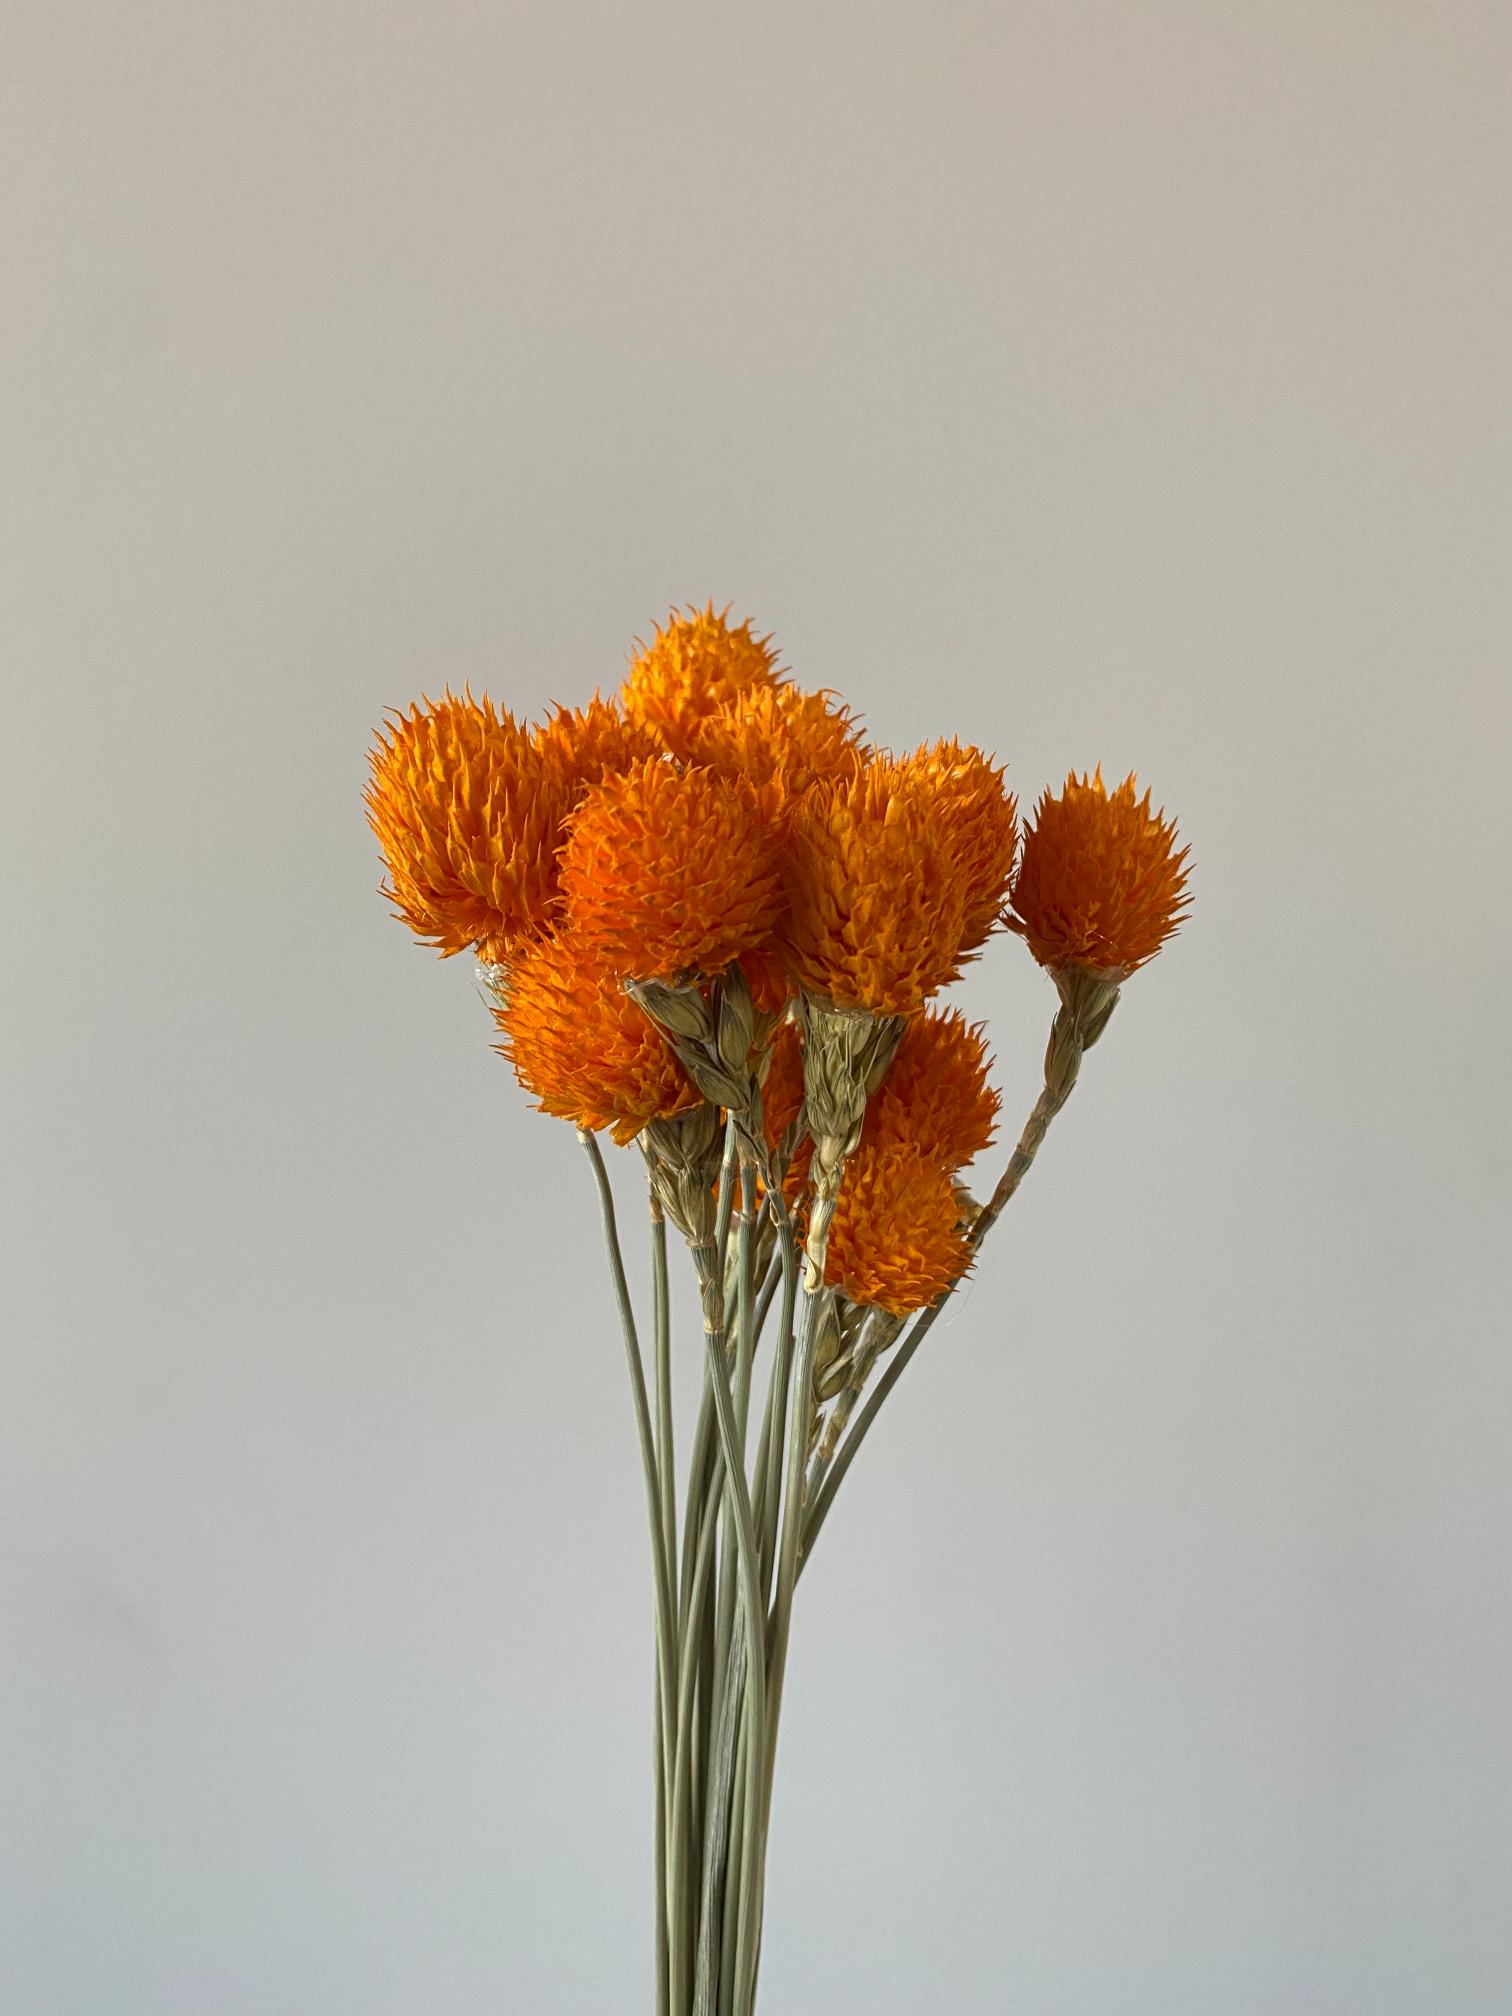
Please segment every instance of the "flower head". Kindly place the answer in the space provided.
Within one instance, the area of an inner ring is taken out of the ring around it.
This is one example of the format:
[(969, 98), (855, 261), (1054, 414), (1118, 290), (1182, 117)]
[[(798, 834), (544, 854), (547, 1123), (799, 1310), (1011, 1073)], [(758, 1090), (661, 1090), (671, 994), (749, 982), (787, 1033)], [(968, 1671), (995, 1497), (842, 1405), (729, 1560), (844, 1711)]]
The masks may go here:
[(952, 740), (918, 752), (911, 769), (919, 788), (930, 797), (945, 822), (966, 879), (966, 911), (961, 952), (967, 957), (979, 950), (994, 927), (1001, 921), (1012, 877), (1018, 840), (1016, 799), (1004, 786), (1004, 772), (977, 748)]
[(589, 947), (617, 972), (630, 978), (678, 981), (689, 975), (716, 973), (771, 937), (781, 906), (781, 882), (772, 841), (740, 783), (700, 768), (685, 769), (664, 758), (648, 760), (619, 775), (608, 775), (587, 794), (571, 819), (561, 859), (561, 885), (572, 927)]
[(1187, 905), (1187, 848), (1175, 849), (1175, 824), (1152, 810), (1149, 791), (1139, 800), (1132, 774), (1110, 794), (1098, 769), (1090, 779), (1071, 774), (1062, 793), (1042, 796), (1027, 832), (1011, 900), (1012, 926), (1024, 936), (1035, 959), (1050, 969), (1083, 968), (1124, 976), (1152, 958), (1182, 921)]
[(967, 872), (951, 840), (949, 803), (922, 787), (917, 759), (896, 759), (868, 752), (836, 776), (823, 778), (793, 809), (784, 838), (784, 868), (789, 907), (781, 942), (790, 973), (805, 990), (836, 1005), (884, 1015), (909, 1014), (960, 972), (969, 890)]
[(829, 1234), (825, 1278), (854, 1302), (873, 1305), (900, 1316), (927, 1305), (951, 1289), (966, 1271), (971, 1255), (955, 1190), (949, 1174), (906, 1145), (863, 1146), (847, 1162)]
[(542, 1111), (594, 1132), (608, 1128), (618, 1143), (629, 1141), (649, 1120), (671, 1117), (698, 1104), (700, 1097), (655, 1025), (625, 993), (616, 976), (570, 933), (525, 944), (506, 971), (495, 1016), (505, 1040), (498, 1046)]
[(583, 708), (573, 709), (557, 706), (531, 734), (532, 743), (547, 765), (569, 780), (573, 801), (607, 774), (621, 772), (657, 753), (659, 745), (649, 730), (626, 719), (616, 704), (596, 695)]
[(393, 718), (378, 734), (366, 795), (369, 822), (382, 848), (388, 872), (387, 890), (400, 918), (445, 956), (479, 944), (489, 958), (501, 958), (519, 936), (547, 926), (557, 894), (556, 855), (563, 819), (572, 799), (566, 782), (509, 714), (496, 711), (492, 703), (449, 695)]
[(779, 677), (769, 639), (754, 637), (749, 619), (733, 628), (728, 621), (728, 610), (716, 613), (711, 601), (703, 611), (671, 612), (665, 626), (657, 628), (650, 644), (639, 647), (626, 676), (622, 691), (626, 720), (650, 729), (668, 751), (682, 760), (698, 760), (693, 745), (693, 728), (729, 702), (757, 688), (776, 686)]
[(907, 1022), (896, 1056), (867, 1109), (863, 1142), (876, 1149), (889, 1144), (909, 1146), (931, 1164), (954, 1175), (988, 1147), (994, 1137), (1000, 1100), (986, 1077), (986, 1046), (981, 1025), (969, 1025), (957, 1010), (929, 1011)]
[(780, 828), (791, 810), (817, 781), (855, 766), (860, 742), (860, 727), (838, 697), (828, 692), (806, 692), (786, 683), (755, 686), (725, 703), (716, 712), (688, 724), (688, 743), (698, 764), (745, 780), (765, 821)]

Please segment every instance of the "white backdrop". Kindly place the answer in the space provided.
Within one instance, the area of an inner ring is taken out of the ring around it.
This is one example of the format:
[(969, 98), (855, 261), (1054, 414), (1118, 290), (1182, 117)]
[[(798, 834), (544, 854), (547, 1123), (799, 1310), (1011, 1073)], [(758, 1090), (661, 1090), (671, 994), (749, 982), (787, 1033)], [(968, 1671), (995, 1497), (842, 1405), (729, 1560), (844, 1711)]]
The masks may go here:
[[(1498, 4), (1034, 4), (678, 6), (12, 0), (0, 77), (3, 1125), (0, 1129), (0, 2007), (13, 2016), (605, 2016), (649, 2008), (649, 1605), (636, 1453), (585, 1173), (570, 1131), (525, 1110), (461, 962), (437, 966), (386, 918), (359, 803), (368, 733), (383, 707), (464, 679), (527, 713), (617, 679), (627, 644), (673, 601), (729, 598), (897, 745), (952, 731), (997, 749), (1026, 798), (1083, 763), (1140, 768), (1194, 845), (1194, 921), (1130, 993), (963, 1306), (936, 1330), (847, 1486), (798, 1605), (764, 1965), (771, 2016), (1491, 2016), (1512, 2007), (1508, 941), (1508, 12)], [(1033, 1098), (1050, 990), (1011, 942), (974, 970), (962, 998), (992, 1020), (1008, 1116)]]

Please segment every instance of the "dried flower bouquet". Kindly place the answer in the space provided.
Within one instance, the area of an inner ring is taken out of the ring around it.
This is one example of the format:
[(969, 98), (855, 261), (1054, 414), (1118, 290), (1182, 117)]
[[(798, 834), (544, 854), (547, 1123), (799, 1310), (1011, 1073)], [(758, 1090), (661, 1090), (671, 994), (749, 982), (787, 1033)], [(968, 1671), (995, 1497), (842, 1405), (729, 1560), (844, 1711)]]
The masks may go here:
[[(542, 1110), (576, 1126), (595, 1180), (628, 1363), (648, 1508), (655, 1601), (656, 1989), (658, 2016), (749, 2016), (756, 1993), (773, 1778), (796, 1584), (872, 1422), (1022, 1179), (1130, 977), (1175, 930), (1187, 903), (1185, 850), (1131, 779), (1110, 791), (1096, 772), (1042, 797), (1023, 833), (1001, 769), (977, 749), (948, 741), (901, 758), (870, 746), (835, 694), (803, 691), (778, 667), (769, 643), (710, 608), (673, 615), (635, 655), (619, 694), (526, 728), (488, 702), (449, 696), (393, 717), (374, 748), (367, 804), (397, 915), (441, 955), (475, 952), (509, 1061)], [(1039, 1099), (985, 1204), (966, 1189), (962, 1172), (993, 1142), (998, 1110), (981, 1029), (932, 1002), (1001, 926), (1019, 935), (1058, 990)], [(702, 1399), (679, 1498), (674, 1442), (668, 1222), (688, 1248), (702, 1312)], [(648, 1181), (652, 1249), (649, 1381), (600, 1134), (640, 1147)]]

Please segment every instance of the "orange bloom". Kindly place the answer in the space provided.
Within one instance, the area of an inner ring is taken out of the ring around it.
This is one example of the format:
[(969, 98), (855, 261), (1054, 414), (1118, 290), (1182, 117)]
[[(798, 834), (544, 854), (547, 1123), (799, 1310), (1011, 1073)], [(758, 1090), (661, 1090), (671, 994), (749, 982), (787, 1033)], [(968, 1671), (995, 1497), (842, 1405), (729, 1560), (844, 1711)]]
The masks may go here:
[(727, 623), (728, 609), (716, 614), (711, 601), (703, 611), (671, 612), (664, 628), (658, 626), (650, 644), (639, 646), (621, 689), (626, 719), (650, 729), (668, 751), (682, 760), (696, 760), (692, 729), (728, 703), (755, 689), (777, 685), (779, 677), (769, 639), (754, 637), (749, 620), (734, 628)]
[(964, 957), (976, 952), (1002, 918), (1012, 877), (1018, 841), (1016, 799), (1004, 788), (1003, 771), (979, 750), (953, 740), (919, 752), (913, 766), (920, 788), (930, 795), (946, 823), (967, 880), (967, 900), (962, 949)]
[(614, 703), (595, 695), (583, 709), (554, 708), (545, 722), (532, 730), (531, 741), (547, 763), (571, 781), (574, 800), (606, 774), (620, 772), (658, 752), (657, 740), (645, 727), (628, 722)]
[(1000, 1100), (986, 1078), (986, 1046), (981, 1025), (969, 1026), (957, 1010), (929, 1011), (908, 1021), (894, 1060), (868, 1107), (863, 1142), (876, 1149), (890, 1144), (912, 1147), (925, 1161), (954, 1175), (993, 1142)]
[(861, 733), (849, 710), (831, 693), (802, 691), (787, 684), (753, 687), (706, 718), (689, 723), (688, 740), (695, 761), (724, 774), (743, 778), (751, 788), (759, 811), (770, 825), (780, 826), (789, 810), (819, 779), (855, 765)]
[(1138, 800), (1133, 774), (1110, 794), (1098, 770), (1090, 780), (1070, 774), (1062, 794), (1044, 794), (1026, 833), (1022, 859), (1012, 895), (1012, 926), (1026, 938), (1035, 959), (1049, 968), (1083, 967), (1123, 975), (1151, 959), (1182, 921), (1189, 899), (1185, 892), (1187, 848), (1175, 849), (1175, 823), (1152, 811), (1149, 791)]
[(652, 759), (618, 776), (607, 776), (587, 794), (571, 821), (561, 859), (561, 885), (572, 927), (593, 951), (623, 976), (674, 982), (691, 975), (716, 973), (771, 937), (781, 905), (781, 883), (772, 842), (739, 783), (702, 769), (683, 769), (666, 759)]
[(949, 1174), (904, 1145), (869, 1147), (864, 1144), (847, 1162), (829, 1237), (825, 1278), (854, 1302), (877, 1306), (899, 1316), (930, 1304), (952, 1287), (969, 1266), (970, 1248), (961, 1223), (960, 1206)]
[(671, 1116), (697, 1104), (700, 1097), (656, 1027), (603, 964), (570, 934), (530, 942), (518, 951), (506, 974), (502, 1004), (493, 1011), (505, 1041), (498, 1046), (542, 1111), (592, 1131), (609, 1129), (616, 1143), (626, 1143), (651, 1119)]
[(785, 837), (784, 868), (790, 910), (780, 941), (791, 974), (804, 989), (835, 1004), (880, 1014), (909, 1014), (959, 973), (969, 894), (967, 872), (952, 842), (948, 803), (920, 786), (918, 761), (868, 754), (838, 776), (821, 779), (792, 812)]
[(380, 842), (389, 875), (385, 888), (403, 922), (446, 956), (478, 944), (490, 958), (501, 958), (518, 936), (546, 926), (557, 894), (556, 852), (570, 797), (565, 778), (547, 762), (508, 712), (498, 713), (491, 702), (451, 696), (395, 716), (379, 734), (365, 796), (370, 824)]

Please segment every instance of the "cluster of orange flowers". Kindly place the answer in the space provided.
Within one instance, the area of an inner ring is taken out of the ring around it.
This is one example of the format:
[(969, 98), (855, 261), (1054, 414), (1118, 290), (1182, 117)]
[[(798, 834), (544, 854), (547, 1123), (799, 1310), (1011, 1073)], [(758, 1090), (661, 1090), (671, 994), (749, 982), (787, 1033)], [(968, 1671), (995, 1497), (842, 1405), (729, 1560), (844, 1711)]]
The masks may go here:
[[(830, 1238), (829, 1277), (853, 1300), (899, 1311), (924, 1305), (958, 1279), (967, 1258), (958, 1175), (991, 1138), (997, 1113), (980, 1030), (926, 1006), (1000, 926), (1019, 931), (1042, 966), (1123, 976), (1151, 958), (1178, 923), (1185, 901), (1184, 851), (1131, 779), (1110, 793), (1097, 772), (1043, 798), (1023, 833), (1001, 769), (979, 750), (948, 741), (901, 757), (870, 747), (836, 695), (798, 689), (748, 622), (735, 626), (711, 608), (671, 616), (634, 658), (619, 693), (527, 728), (489, 702), (449, 696), (392, 719), (374, 749), (367, 801), (397, 915), (444, 956), (468, 949), (503, 972), (498, 1016), (506, 1055), (543, 1110), (626, 1142), (648, 1123), (692, 1108), (701, 1098), (655, 1024), (624, 990), (627, 980), (701, 985), (739, 962), (758, 1006), (778, 1016), (794, 991), (844, 1010), (908, 1019), (895, 1060), (869, 1107), (861, 1146), (849, 1163)], [(802, 1110), (802, 1061), (794, 1022), (778, 1020), (765, 1092), (768, 1138), (778, 1141)]]

